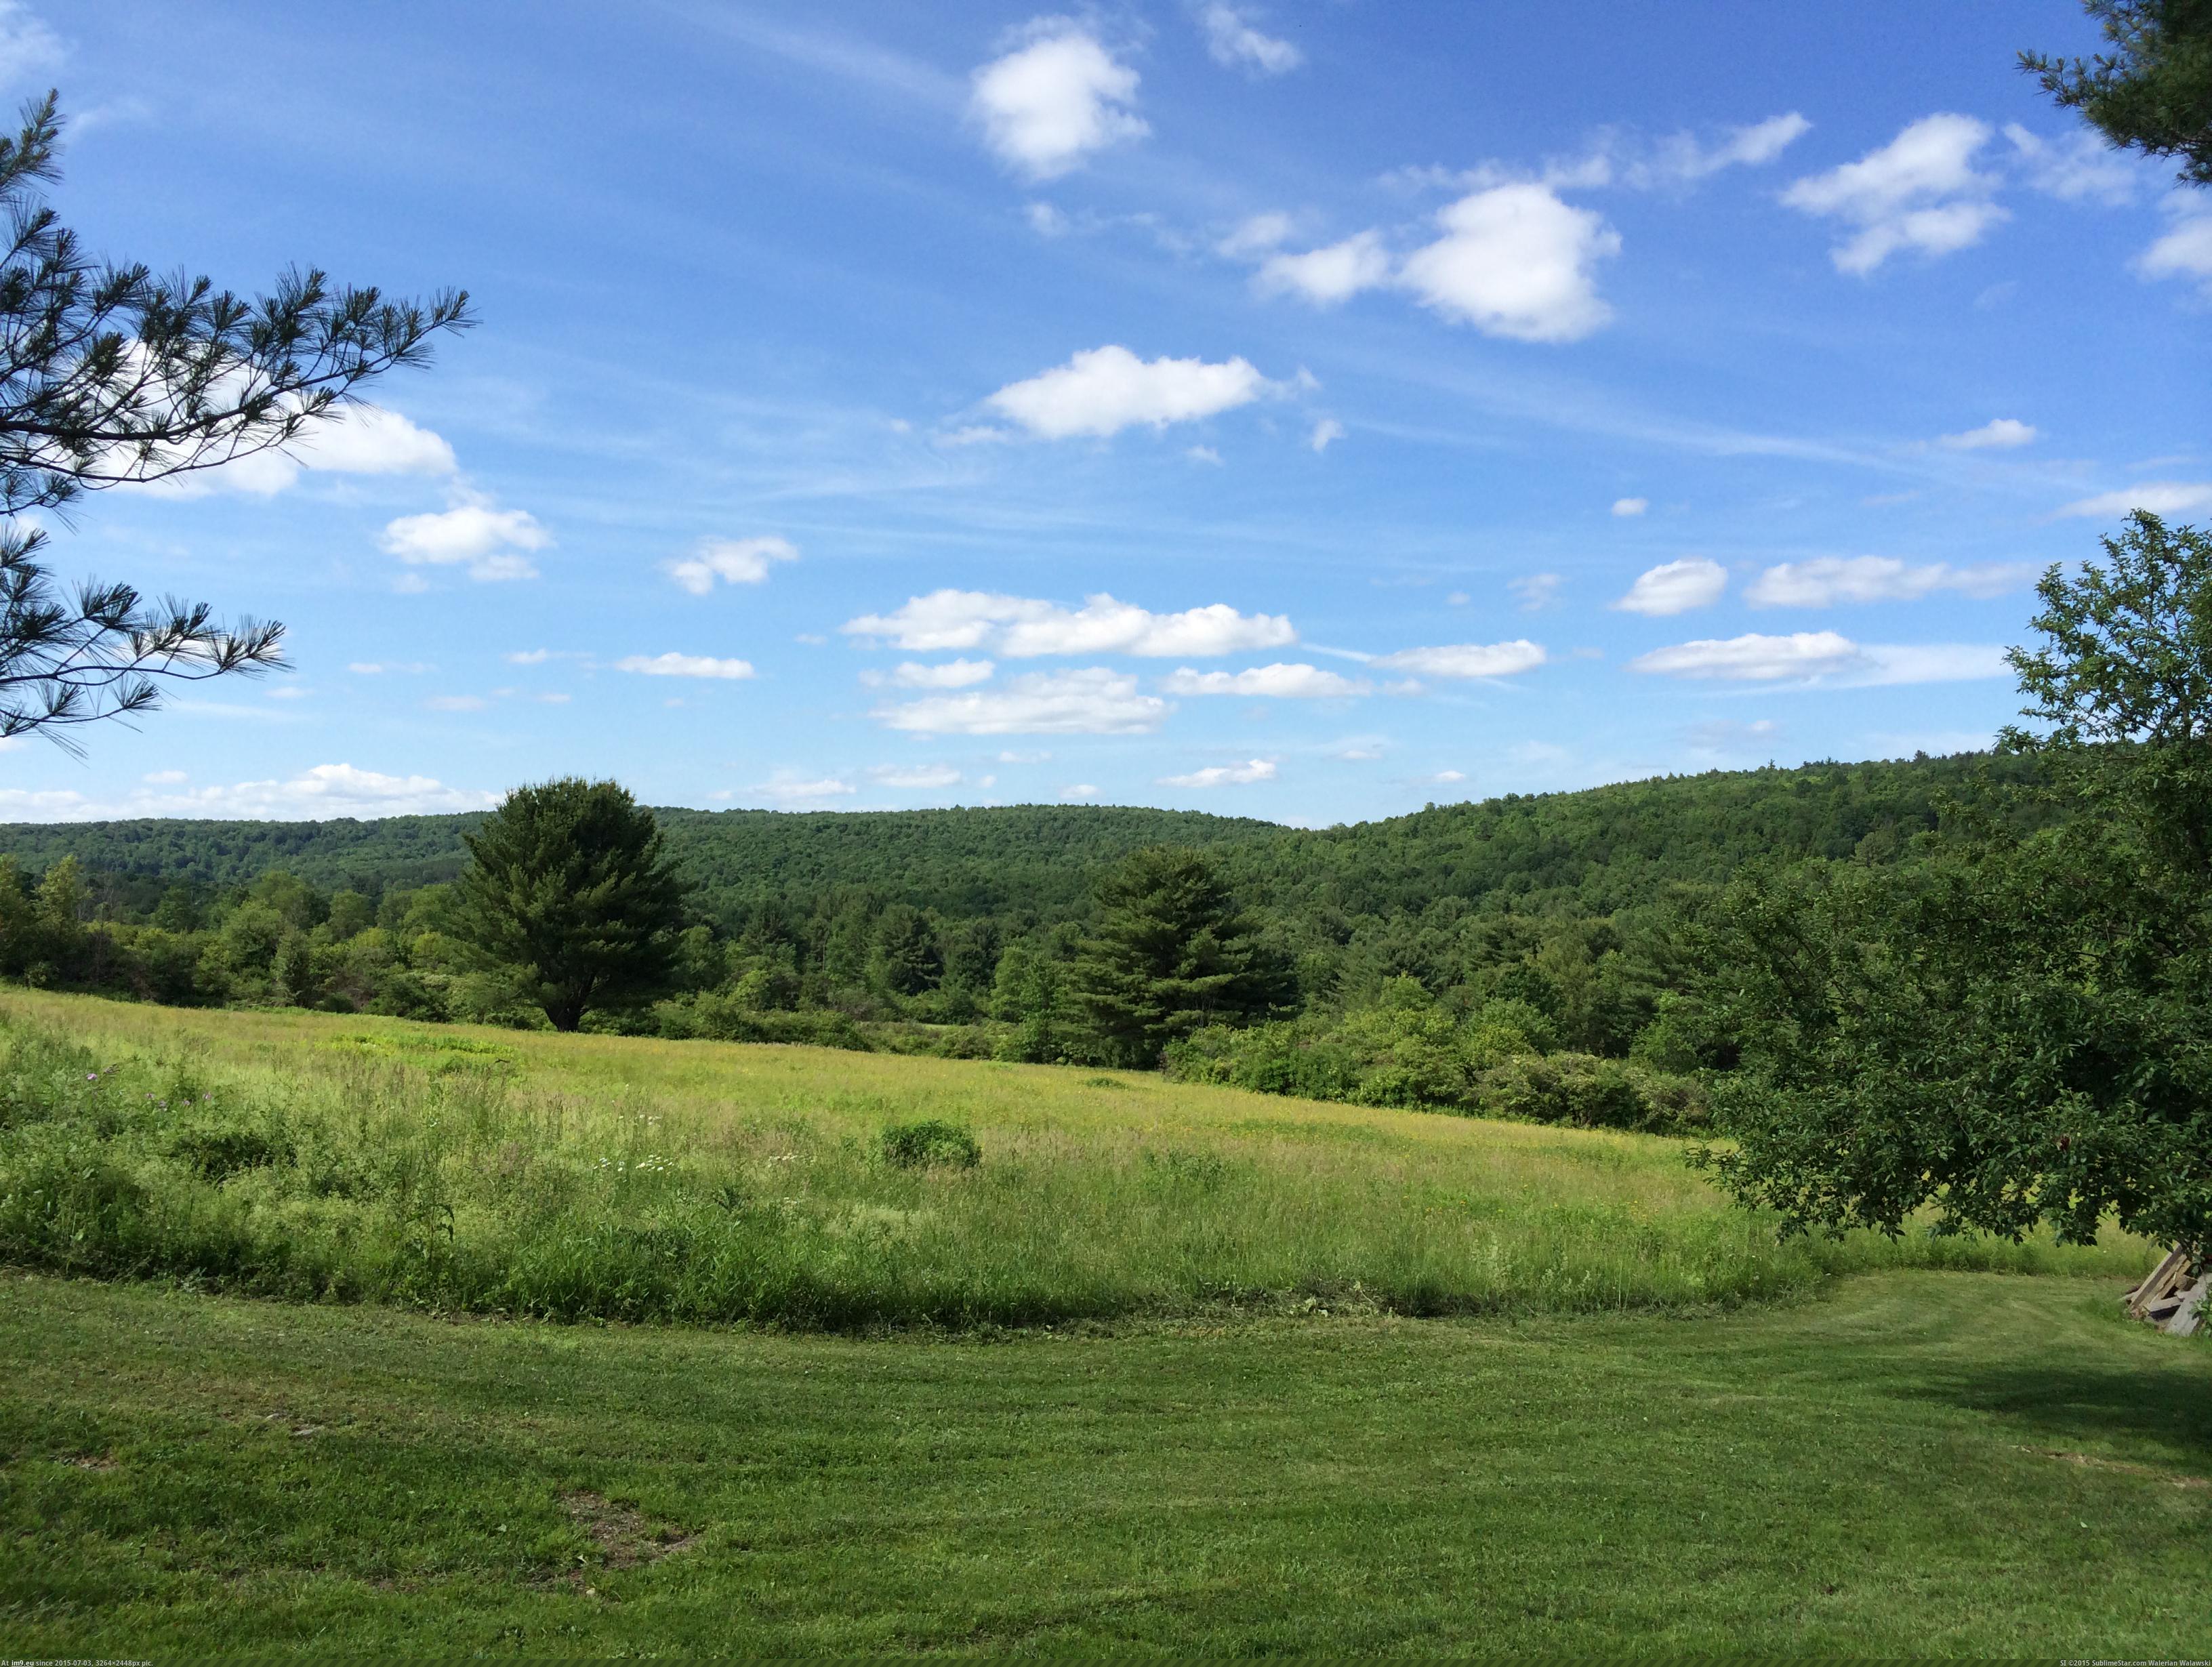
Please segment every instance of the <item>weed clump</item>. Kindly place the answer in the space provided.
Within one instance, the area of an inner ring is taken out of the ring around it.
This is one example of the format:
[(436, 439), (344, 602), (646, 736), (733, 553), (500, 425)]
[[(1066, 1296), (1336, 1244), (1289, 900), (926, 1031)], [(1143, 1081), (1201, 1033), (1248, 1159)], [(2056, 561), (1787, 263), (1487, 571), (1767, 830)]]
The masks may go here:
[(970, 1131), (964, 1126), (943, 1120), (929, 1119), (887, 1127), (882, 1134), (882, 1152), (886, 1161), (896, 1167), (915, 1169), (939, 1167), (973, 1169), (981, 1162), (981, 1148)]

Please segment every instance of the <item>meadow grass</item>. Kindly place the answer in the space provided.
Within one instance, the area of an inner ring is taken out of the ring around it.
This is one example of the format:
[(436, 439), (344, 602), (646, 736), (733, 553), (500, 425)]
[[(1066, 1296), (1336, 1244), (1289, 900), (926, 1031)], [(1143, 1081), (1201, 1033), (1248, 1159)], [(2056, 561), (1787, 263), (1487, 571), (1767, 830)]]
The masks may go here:
[[(1735, 1209), (1684, 1165), (1678, 1141), (1259, 1096), (1153, 1077), (770, 1046), (537, 1034), (301, 1013), (183, 1011), (23, 991), (0, 998), (0, 1259), (64, 1272), (174, 1281), (241, 1293), (552, 1318), (751, 1323), (806, 1328), (1022, 1325), (1241, 1309), (1349, 1308), (1411, 1316), (1705, 1309), (1804, 1294), (1837, 1272), (1918, 1267), (2126, 1277), (2148, 1263), (2149, 1248), (2118, 1235), (2091, 1249), (1916, 1235), (1776, 1242), (1772, 1222)], [(973, 1136), (979, 1163), (898, 1162), (886, 1130), (938, 1122)]]
[(1843, 1280), (1818, 1300), (1697, 1318), (1611, 1315), (1409, 1322), (1376, 1315), (1119, 1323), (1110, 1332), (910, 1333), (896, 1337), (449, 1320), (372, 1307), (307, 1307), (19, 1273), (0, 1275), (0, 1644), (10, 1658), (362, 1658), (939, 1653), (1681, 1656), (2201, 1658), (2212, 1549), (2212, 1417), (2204, 1345), (2126, 1323), (2098, 1281), (1906, 1272)]

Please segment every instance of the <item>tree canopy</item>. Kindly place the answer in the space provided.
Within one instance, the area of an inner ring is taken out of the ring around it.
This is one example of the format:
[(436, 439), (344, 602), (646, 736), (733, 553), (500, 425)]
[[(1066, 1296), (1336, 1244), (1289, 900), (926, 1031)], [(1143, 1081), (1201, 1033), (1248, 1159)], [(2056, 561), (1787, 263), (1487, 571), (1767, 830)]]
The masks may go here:
[(456, 885), (456, 922), (460, 934), (487, 955), (521, 971), (531, 996), (557, 1030), (574, 1031), (590, 1010), (633, 1005), (664, 989), (674, 965), (684, 895), (654, 818), (617, 784), (571, 777), (516, 789), (467, 841), (471, 862)]
[(2085, 8), (2115, 50), (2085, 61), (2022, 52), (2020, 63), (2063, 107), (2077, 109), (2116, 145), (2182, 160), (2181, 177), (2199, 185), (2212, 185), (2212, 0), (2085, 0)]
[(249, 301), (203, 277), (158, 277), (146, 265), (97, 260), (40, 195), (58, 177), (58, 98), (52, 93), (26, 107), (18, 133), (0, 138), (0, 213), (6, 223), (0, 258), (0, 514), (9, 523), (0, 529), (0, 739), (35, 732), (59, 739), (83, 724), (149, 710), (159, 703), (159, 679), (198, 679), (281, 666), (282, 624), (249, 619), (225, 628), (203, 603), (148, 599), (130, 584), (88, 581), (65, 591), (46, 566), (46, 533), (15, 520), (27, 511), (62, 508), (88, 491), (210, 469), (293, 441), (387, 370), (426, 361), (434, 336), (471, 323), (466, 294), (452, 290), (420, 303), (387, 299), (377, 289), (336, 286), (318, 269), (286, 271), (265, 295)]
[(1707, 1052), (1734, 1062), (1714, 1085), (1715, 1118), (1736, 1144), (1707, 1160), (1744, 1202), (1778, 1208), (1794, 1226), (1899, 1228), (1929, 1207), (1940, 1227), (2019, 1234), (2040, 1223), (2086, 1242), (2106, 1217), (2203, 1256), (2212, 1251), (2212, 539), (2141, 513), (2106, 545), (2106, 563), (2074, 577), (2054, 567), (2041, 581), (2040, 646), (2014, 654), (2033, 730), (2008, 731), (2007, 746), (2042, 764), (2035, 792), (2080, 810), (2025, 836), (1983, 809), (1954, 807), (1950, 838), (1912, 867), (1882, 873), (1863, 866), (1755, 869), (1736, 880), (1700, 920), (1698, 1012)]

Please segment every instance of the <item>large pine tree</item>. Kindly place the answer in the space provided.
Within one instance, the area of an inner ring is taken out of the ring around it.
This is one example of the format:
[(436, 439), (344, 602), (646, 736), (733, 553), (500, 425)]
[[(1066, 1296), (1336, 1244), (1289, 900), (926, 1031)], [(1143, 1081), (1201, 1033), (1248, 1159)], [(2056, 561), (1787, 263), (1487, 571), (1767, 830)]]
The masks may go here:
[(1084, 943), (1074, 970), (1078, 998), (1104, 1053), (1117, 1063), (1150, 1065), (1164, 1044), (1209, 1023), (1247, 1021), (1287, 1001), (1287, 982), (1279, 960), (1255, 940), (1253, 926), (1238, 910), (1206, 857), (1188, 848), (1152, 847), (1134, 853), (1104, 876), (1097, 890), (1102, 911), (1096, 930)]

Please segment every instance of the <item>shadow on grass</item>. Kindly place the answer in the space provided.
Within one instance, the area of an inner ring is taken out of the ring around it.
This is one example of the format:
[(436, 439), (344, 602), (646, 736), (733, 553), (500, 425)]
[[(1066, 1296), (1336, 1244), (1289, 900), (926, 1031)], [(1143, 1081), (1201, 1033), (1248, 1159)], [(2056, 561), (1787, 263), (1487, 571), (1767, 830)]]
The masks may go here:
[(2212, 1465), (2212, 1349), (2175, 1341), (2168, 1360), (2104, 1367), (1994, 1364), (1941, 1372), (1922, 1385), (1898, 1390), (1906, 1398), (1937, 1401), (2007, 1420), (2042, 1443), (2063, 1448), (2147, 1443), (2164, 1448), (2202, 1475)]

